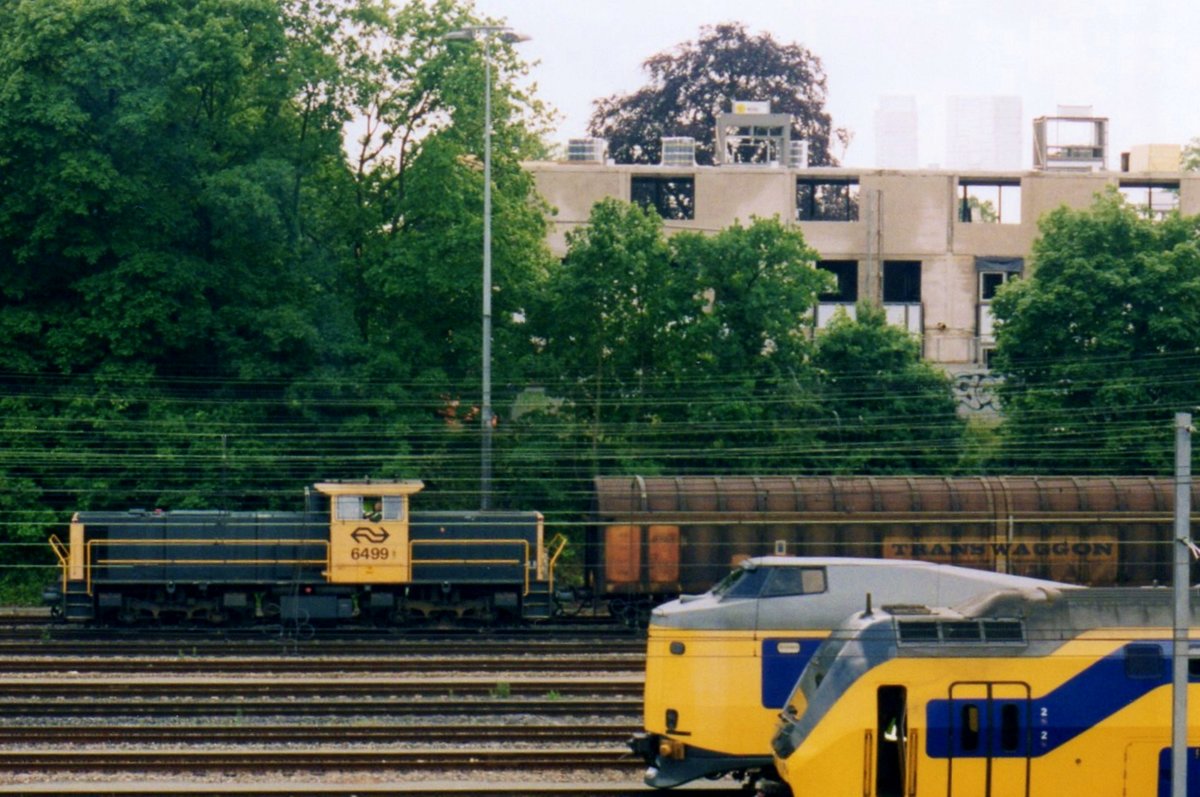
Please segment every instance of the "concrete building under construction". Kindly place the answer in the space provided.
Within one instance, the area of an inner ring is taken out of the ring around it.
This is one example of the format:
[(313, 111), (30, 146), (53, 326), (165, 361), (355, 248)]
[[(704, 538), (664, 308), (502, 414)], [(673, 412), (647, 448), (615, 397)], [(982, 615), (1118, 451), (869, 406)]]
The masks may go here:
[[(952, 372), (985, 370), (994, 342), (990, 300), (1005, 281), (1026, 274), (1040, 216), (1062, 205), (1086, 209), (1107, 186), (1115, 186), (1142, 212), (1153, 218), (1177, 209), (1186, 214), (1200, 214), (1200, 174), (1161, 169), (1172, 160), (1160, 149), (1135, 150), (1122, 159), (1128, 171), (1107, 171), (1093, 164), (1106, 162), (1105, 120), (1075, 116), (1069, 120), (1101, 137), (1071, 148), (1054, 149), (1045, 137), (1037, 140), (1047, 156), (1036, 170), (1024, 171), (900, 170), (808, 167), (803, 148), (780, 133), (780, 122), (761, 113), (738, 131), (726, 150), (739, 155), (703, 168), (678, 153), (689, 142), (675, 140), (672, 162), (655, 165), (613, 165), (605, 159), (601, 141), (571, 148), (586, 155), (578, 160), (527, 163), (541, 193), (555, 209), (548, 243), (557, 254), (566, 254), (566, 232), (586, 223), (593, 205), (608, 196), (656, 207), (668, 233), (683, 230), (716, 232), (739, 220), (776, 216), (800, 228), (807, 242), (821, 256), (817, 266), (835, 274), (838, 289), (822, 297), (809, 322), (820, 330), (840, 307), (852, 313), (858, 300), (882, 303), (890, 320), (920, 337), (925, 357)], [(770, 152), (769, 160), (755, 161), (747, 152)], [(735, 128), (734, 119), (722, 118), (727, 131)], [(1065, 157), (1068, 168), (1055, 168)]]

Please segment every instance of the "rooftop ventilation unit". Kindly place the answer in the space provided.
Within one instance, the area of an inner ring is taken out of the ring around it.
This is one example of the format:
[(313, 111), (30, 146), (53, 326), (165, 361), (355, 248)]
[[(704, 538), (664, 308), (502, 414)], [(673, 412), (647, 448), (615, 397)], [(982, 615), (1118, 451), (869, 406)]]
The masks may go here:
[(662, 149), (661, 163), (665, 166), (685, 166), (690, 167), (695, 166), (695, 139), (691, 137), (664, 137), (661, 139)]
[(568, 161), (584, 163), (605, 163), (608, 142), (601, 138), (573, 138), (568, 141)]

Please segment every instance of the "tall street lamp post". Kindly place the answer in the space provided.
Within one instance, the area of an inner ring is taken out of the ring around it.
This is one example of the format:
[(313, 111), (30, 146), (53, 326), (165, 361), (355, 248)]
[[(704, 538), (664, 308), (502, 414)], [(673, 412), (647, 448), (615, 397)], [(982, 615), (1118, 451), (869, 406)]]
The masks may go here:
[(482, 510), (490, 509), (492, 486), (492, 450), (493, 414), (491, 396), (492, 300), (491, 248), (491, 90), (490, 79), (491, 65), (490, 50), (493, 36), (507, 43), (526, 41), (529, 37), (516, 33), (508, 26), (468, 26), (448, 33), (443, 37), (447, 40), (469, 40), (482, 39), (484, 47), (485, 77), (483, 238), (482, 315), (482, 365), (480, 506)]

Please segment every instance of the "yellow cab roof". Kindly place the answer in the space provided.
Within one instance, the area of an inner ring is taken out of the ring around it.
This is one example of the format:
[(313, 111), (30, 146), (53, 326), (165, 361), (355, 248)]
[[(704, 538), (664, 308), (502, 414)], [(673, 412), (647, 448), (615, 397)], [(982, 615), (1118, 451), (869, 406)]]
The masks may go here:
[(413, 494), (423, 489), (425, 484), (420, 480), (408, 480), (380, 481), (371, 480), (358, 482), (343, 482), (317, 483), (313, 486), (320, 493), (332, 496), (340, 495), (405, 496)]

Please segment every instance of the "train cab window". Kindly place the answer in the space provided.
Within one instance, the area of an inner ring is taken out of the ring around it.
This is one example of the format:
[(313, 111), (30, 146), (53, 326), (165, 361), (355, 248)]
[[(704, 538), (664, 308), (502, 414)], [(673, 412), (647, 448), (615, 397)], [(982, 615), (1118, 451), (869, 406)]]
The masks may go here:
[(1125, 673), (1127, 678), (1134, 679), (1157, 679), (1163, 677), (1165, 670), (1165, 659), (1162, 648), (1155, 644), (1130, 644), (1125, 647)]
[(361, 496), (353, 495), (337, 495), (335, 498), (335, 515), (338, 520), (359, 520), (363, 518), (363, 500)]
[(721, 598), (754, 598), (758, 597), (769, 574), (768, 568), (759, 568), (741, 568), (732, 572), (713, 589), (713, 594)]
[(405, 502), (403, 496), (384, 496), (381, 498), (382, 506), (382, 519), (385, 521), (399, 521), (404, 520), (404, 510)]
[(769, 569), (770, 574), (764, 588), (761, 593), (761, 597), (775, 597), (822, 593), (826, 591), (825, 569), (820, 568), (774, 567)]

